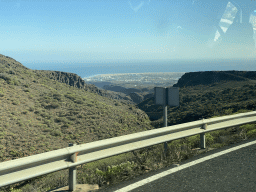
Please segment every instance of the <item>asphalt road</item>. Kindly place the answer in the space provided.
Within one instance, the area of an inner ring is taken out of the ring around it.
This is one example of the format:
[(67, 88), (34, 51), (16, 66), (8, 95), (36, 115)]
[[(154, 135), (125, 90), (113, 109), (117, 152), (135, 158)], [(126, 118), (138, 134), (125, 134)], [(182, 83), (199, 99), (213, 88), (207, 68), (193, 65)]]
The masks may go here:
[(204, 154), (199, 155), (188, 160), (181, 162), (179, 167), (169, 167), (153, 172), (148, 173), (133, 180), (123, 182), (123, 183), (98, 191), (104, 191), (108, 192), (110, 191), (123, 192), (127, 191), (136, 192), (183, 192), (194, 191), (198, 192), (202, 191), (213, 192), (256, 192), (256, 139), (248, 140), (238, 144), (234, 144), (220, 149), (213, 150)]

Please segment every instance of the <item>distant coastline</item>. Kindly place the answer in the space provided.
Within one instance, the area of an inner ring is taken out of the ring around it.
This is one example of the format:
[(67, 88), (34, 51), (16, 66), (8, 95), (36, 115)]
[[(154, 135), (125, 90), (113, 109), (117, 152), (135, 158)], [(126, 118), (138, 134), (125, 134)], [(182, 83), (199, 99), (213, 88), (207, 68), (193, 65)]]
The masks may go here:
[(86, 64), (78, 63), (80, 64), (61, 63), (57, 64), (57, 63), (50, 64), (50, 63), (45, 64), (25, 63), (21, 63), (25, 66), (31, 69), (40, 70), (45, 70), (60, 71), (74, 73), (78, 75), (83, 78), (93, 77), (97, 75), (111, 74), (134, 73), (149, 73), (180, 72), (185, 72), (208, 71), (224, 71), (228, 70), (251, 71), (256, 71), (256, 61), (254, 60), (243, 61), (239, 60), (230, 60), (226, 61), (226, 60), (221, 61), (215, 60), (207, 61), (200, 60), (196, 61), (195, 59), (190, 61), (163, 62), (155, 63), (133, 63), (115, 64), (111, 63), (101, 64), (103, 63), (98, 64), (96, 63), (92, 64), (84, 63)]
[(101, 77), (108, 76), (114, 76), (116, 75), (117, 76), (130, 74), (128, 75), (140, 75), (144, 74), (142, 75), (147, 74), (161, 74), (176, 73), (182, 73), (182, 74), (186, 72), (146, 72), (144, 73), (122, 73), (108, 74), (97, 74), (86, 78), (89, 78), (99, 76), (103, 76)]

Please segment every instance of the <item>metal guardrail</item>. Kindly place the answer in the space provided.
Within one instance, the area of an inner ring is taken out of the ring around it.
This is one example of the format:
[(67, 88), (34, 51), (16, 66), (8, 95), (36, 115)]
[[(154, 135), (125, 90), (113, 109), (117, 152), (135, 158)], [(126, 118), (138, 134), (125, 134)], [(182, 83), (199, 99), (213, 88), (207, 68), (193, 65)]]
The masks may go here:
[(205, 149), (205, 133), (216, 130), (256, 122), (256, 111), (239, 114), (200, 120), (166, 127), (152, 130), (145, 131), (127, 135), (93, 142), (79, 145), (76, 145), (65, 148), (44, 153), (21, 158), (0, 163), (0, 187), (5, 186), (36, 177), (61, 170), (65, 169), (69, 169), (69, 190), (75, 190), (76, 182), (76, 166), (101, 159), (128, 152), (166, 142), (194, 135), (200, 134), (200, 147)]

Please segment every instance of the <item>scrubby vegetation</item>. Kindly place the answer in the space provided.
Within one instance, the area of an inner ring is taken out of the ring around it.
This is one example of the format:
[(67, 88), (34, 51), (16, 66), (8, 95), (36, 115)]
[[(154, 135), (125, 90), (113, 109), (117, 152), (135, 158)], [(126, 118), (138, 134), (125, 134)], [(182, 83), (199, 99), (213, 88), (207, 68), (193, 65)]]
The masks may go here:
[[(256, 106), (256, 102), (255, 98), (256, 92), (256, 85), (254, 80), (250, 80), (246, 81), (238, 81), (222, 82), (206, 85), (199, 85), (179, 88), (180, 106), (176, 107), (168, 107), (168, 125), (172, 125), (177, 124), (194, 121), (203, 118), (209, 118), (215, 116), (224, 115), (228, 115), (236, 112), (241, 109), (248, 110), (255, 110)], [(145, 111), (153, 122), (153, 127), (161, 127), (163, 121), (162, 116), (163, 110), (162, 106), (154, 105), (154, 98), (152, 97), (138, 104), (138, 106), (141, 110)]]
[[(113, 137), (149, 130), (155, 128), (162, 127), (162, 118), (151, 122), (148, 116), (155, 117), (151, 112), (162, 115), (162, 107), (154, 105), (153, 97), (141, 103), (137, 107), (104, 97), (81, 88), (77, 88), (51, 79), (42, 73), (38, 73), (25, 67), (13, 59), (0, 55), (0, 153), (0, 162), (54, 150), (67, 147), (69, 142), (80, 144)], [(212, 132), (206, 134), (206, 150), (197, 150), (199, 146), (199, 135), (189, 137), (169, 142), (167, 156), (163, 156), (163, 144), (108, 158), (82, 165), (77, 167), (77, 183), (98, 184), (102, 188), (130, 179), (147, 172), (165, 167), (214, 148), (218, 148), (250, 138), (256, 138), (255, 123), (241, 126)], [(180, 89), (180, 107), (168, 107), (168, 126), (197, 120), (201, 118), (207, 118), (245, 112), (255, 109), (255, 86), (253, 81), (240, 81), (236, 83), (226, 83), (185, 87)], [(45, 191), (59, 187), (68, 185), (68, 170), (64, 170), (5, 187), (3, 187), (0, 191), (23, 191)]]
[[(122, 104), (121, 102), (102, 97), (96, 94), (55, 81), (36, 73), (31, 70), (26, 68), (17, 62), (9, 58), (2, 56), (0, 59), (0, 98), (1, 114), (0, 118), (1, 136), (1, 152), (0, 161), (4, 161), (43, 152), (67, 147), (69, 143), (86, 143), (97, 140), (109, 138), (145, 130), (152, 129), (150, 122), (146, 114), (137, 108)], [(9, 153), (12, 151), (17, 151), (17, 153)]]
[[(196, 135), (174, 141), (168, 142), (168, 149), (166, 158), (164, 154), (163, 144), (156, 145), (151, 147), (120, 155), (82, 165), (77, 167), (77, 182), (81, 184), (83, 183), (92, 184), (98, 184), (102, 190), (120, 182), (131, 179), (151, 171), (167, 167), (173, 164), (178, 164), (182, 161), (190, 158), (199, 154), (204, 153), (215, 148), (219, 148), (251, 138), (256, 138), (255, 130), (256, 124), (248, 124), (241, 126), (211, 132), (206, 134), (206, 144), (207, 148), (204, 150), (199, 150), (199, 135)], [(12, 186), (15, 189), (15, 185), (10, 186), (5, 191), (27, 192), (35, 190), (36, 191), (45, 191), (59, 187), (68, 185), (68, 170), (58, 171), (58, 172), (39, 177), (19, 184), (19, 187), (15, 190), (11, 190)]]

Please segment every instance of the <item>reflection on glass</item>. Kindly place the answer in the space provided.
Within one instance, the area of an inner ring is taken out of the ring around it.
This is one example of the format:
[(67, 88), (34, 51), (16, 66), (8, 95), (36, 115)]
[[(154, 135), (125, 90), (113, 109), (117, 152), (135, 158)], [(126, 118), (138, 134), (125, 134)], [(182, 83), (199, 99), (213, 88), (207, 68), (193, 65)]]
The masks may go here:
[[(245, 59), (254, 57), (256, 49), (255, 50), (254, 32), (256, 24), (255, 21), (255, 15), (250, 11), (251, 9), (247, 7), (243, 4), (235, 3), (228, 2), (228, 3), (221, 19), (218, 26), (216, 26), (217, 30), (215, 34), (214, 41), (215, 45), (213, 53), (216, 58), (230, 58), (234, 59), (239, 58)], [(247, 18), (250, 18), (250, 20), (247, 21)]]
[[(227, 7), (226, 5), (226, 9), (219, 23), (220, 28), (222, 29), (225, 34), (226, 32), (229, 27), (233, 22), (238, 10), (237, 9), (231, 2), (228, 2)], [(220, 33), (218, 29), (216, 32), (216, 34), (214, 40), (215, 41), (217, 41), (220, 36)]]

